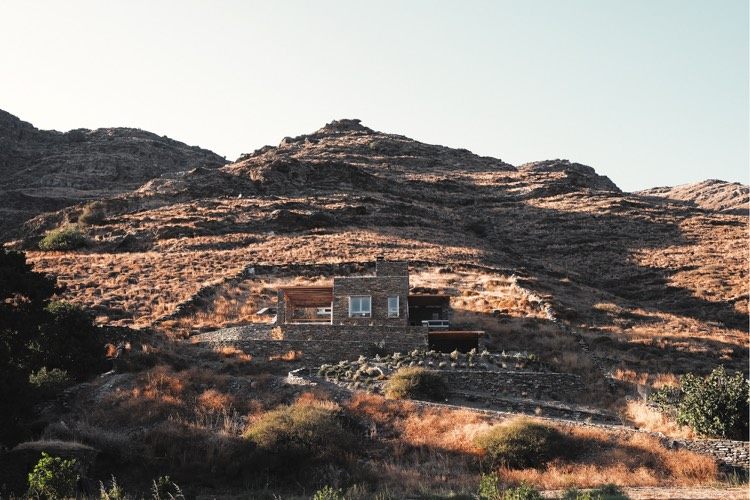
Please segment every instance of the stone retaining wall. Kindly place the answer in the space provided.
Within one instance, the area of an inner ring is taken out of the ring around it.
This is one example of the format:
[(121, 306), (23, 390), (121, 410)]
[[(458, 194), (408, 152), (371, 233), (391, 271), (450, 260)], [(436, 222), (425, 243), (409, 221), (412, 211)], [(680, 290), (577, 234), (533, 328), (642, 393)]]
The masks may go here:
[(325, 363), (336, 363), (342, 360), (356, 360), (360, 355), (371, 356), (399, 351), (404, 352), (414, 348), (413, 343), (353, 341), (327, 340), (288, 340), (250, 339), (214, 338), (203, 340), (197, 340), (196, 343), (211, 347), (219, 347), (230, 346), (238, 348), (255, 357), (268, 358), (285, 354), (294, 351), (299, 353), (299, 363), (306, 365), (319, 365)]
[(280, 326), (284, 339), (294, 340), (356, 342), (377, 343), (382, 342), (408, 345), (408, 348), (402, 348), (401, 353), (415, 349), (427, 349), (427, 328), (420, 326), (416, 327), (404, 326), (370, 326), (313, 324), (287, 324)]
[(572, 374), (540, 372), (516, 371), (475, 371), (453, 370), (443, 374), (451, 392), (483, 392), (491, 395), (559, 401), (574, 401), (585, 390), (580, 376)]
[(750, 469), (750, 442), (715, 439), (710, 440), (674, 440), (669, 442), (675, 444), (679, 447), (683, 447), (696, 452), (713, 456), (721, 463), (732, 467), (741, 468), (746, 470)]

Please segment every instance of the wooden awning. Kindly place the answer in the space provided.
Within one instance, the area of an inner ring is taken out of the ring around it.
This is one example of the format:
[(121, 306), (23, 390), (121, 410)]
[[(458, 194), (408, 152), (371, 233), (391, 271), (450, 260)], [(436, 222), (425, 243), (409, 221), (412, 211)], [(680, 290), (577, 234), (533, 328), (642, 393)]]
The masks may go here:
[(284, 292), (285, 300), (289, 305), (301, 307), (330, 307), (333, 300), (333, 287), (329, 286), (324, 287), (316, 286), (294, 286), (292, 287), (285, 287), (279, 288)]

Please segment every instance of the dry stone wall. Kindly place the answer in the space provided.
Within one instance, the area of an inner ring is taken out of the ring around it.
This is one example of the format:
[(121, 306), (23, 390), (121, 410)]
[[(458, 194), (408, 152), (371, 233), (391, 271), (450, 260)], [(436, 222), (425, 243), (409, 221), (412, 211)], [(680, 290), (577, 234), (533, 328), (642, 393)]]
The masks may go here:
[(575, 401), (584, 390), (584, 386), (580, 377), (573, 374), (541, 372), (515, 371), (456, 371), (445, 372), (445, 379), (451, 392), (458, 393), (482, 393), (499, 396), (558, 401)]
[(425, 349), (427, 345), (426, 327), (366, 327), (331, 325), (301, 325), (285, 325), (281, 327), (282, 339), (273, 339), (273, 327), (269, 325), (251, 325), (220, 330), (192, 337), (193, 342), (210, 347), (234, 346), (253, 356), (264, 358), (280, 355), (293, 351), (301, 353), (301, 363), (309, 366), (355, 359), (362, 355), (369, 356), (389, 354), (395, 352), (406, 352), (416, 349)]
[(280, 326), (281, 330), (284, 339), (295, 340), (359, 342), (377, 343), (384, 342), (408, 345), (410, 350), (420, 348), (424, 349), (427, 345), (427, 327), (387, 326), (330, 325), (310, 324), (289, 324)]
[(370, 356), (387, 352), (403, 351), (414, 347), (410, 344), (390, 342), (343, 341), (318, 340), (314, 341), (304, 340), (260, 340), (256, 339), (230, 340), (213, 339), (198, 342), (209, 347), (222, 347), (229, 346), (238, 348), (254, 357), (267, 358), (278, 356), (294, 351), (299, 354), (298, 362), (290, 366), (302, 366), (319, 365), (325, 363), (335, 363), (341, 360), (355, 360), (361, 355)]

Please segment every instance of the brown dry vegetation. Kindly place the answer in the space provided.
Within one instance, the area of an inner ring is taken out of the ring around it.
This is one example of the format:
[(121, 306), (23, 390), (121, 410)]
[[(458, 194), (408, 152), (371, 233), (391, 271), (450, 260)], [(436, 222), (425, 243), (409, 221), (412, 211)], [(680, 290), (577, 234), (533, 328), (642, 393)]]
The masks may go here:
[[(541, 469), (530, 468), (517, 470), (501, 469), (497, 471), (502, 481), (508, 484), (529, 483), (543, 489), (558, 489), (572, 486), (591, 487), (612, 483), (625, 486), (646, 485), (706, 485), (717, 481), (718, 472), (713, 459), (684, 450), (669, 450), (655, 438), (644, 434), (625, 432), (613, 432), (593, 427), (560, 426), (561, 430), (574, 448), (569, 457), (554, 460)], [(453, 454), (478, 459), (480, 452), (474, 443), (475, 437), (491, 428), (497, 421), (470, 411), (415, 407), (409, 403), (385, 400), (381, 397), (367, 394), (357, 394), (347, 406), (352, 412), (370, 419), (379, 426), (384, 437), (405, 461), (414, 460), (414, 454), (431, 463), (425, 464), (427, 470), (433, 470)], [(451, 476), (457, 489), (468, 481), (454, 471)], [(464, 475), (475, 475), (468, 463), (459, 459), (455, 463), (467, 465)], [(397, 474), (398, 479), (403, 479), (403, 474)]]

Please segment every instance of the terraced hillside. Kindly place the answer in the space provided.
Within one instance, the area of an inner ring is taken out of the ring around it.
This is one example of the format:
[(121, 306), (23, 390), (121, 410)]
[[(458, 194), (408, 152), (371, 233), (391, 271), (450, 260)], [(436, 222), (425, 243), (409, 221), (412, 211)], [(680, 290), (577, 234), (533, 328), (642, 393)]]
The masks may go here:
[[(504, 335), (516, 343), (535, 343), (533, 331), (556, 331), (555, 318), (581, 334), (614, 377), (633, 383), (655, 383), (665, 375), (707, 370), (719, 362), (743, 370), (747, 365), (748, 289), (747, 216), (695, 207), (680, 200), (625, 193), (593, 168), (564, 160), (541, 161), (515, 167), (497, 159), (476, 156), (468, 151), (425, 144), (402, 136), (373, 131), (354, 120), (334, 121), (312, 134), (283, 139), (277, 147), (266, 146), (218, 170), (202, 167), (149, 181), (137, 190), (104, 200), (105, 220), (84, 228), (90, 247), (74, 252), (29, 252), (35, 267), (58, 275), (67, 286), (66, 297), (95, 308), (100, 322), (139, 326), (158, 325), (185, 333), (254, 320), (252, 307), (273, 303), (272, 287), (296, 277), (290, 266), (301, 264), (324, 266), (307, 273), (307, 281), (321, 280), (341, 270), (336, 265), (366, 263), (378, 255), (413, 261), (418, 282), (428, 287), (435, 276), (453, 272), (455, 282), (443, 284), (458, 291), (454, 304), (463, 320), (488, 330), (490, 341)], [(26, 224), (25, 239), (16, 243), (32, 250), (45, 230), (78, 220), (83, 204), (34, 218)], [(270, 271), (248, 278), (247, 270), (261, 265)], [(535, 326), (517, 327), (528, 316), (537, 316)]]

